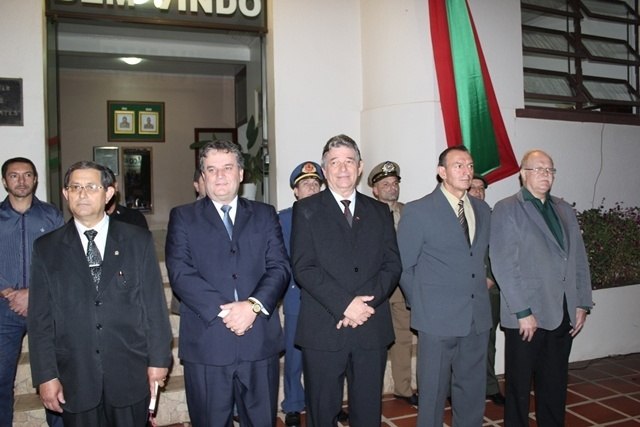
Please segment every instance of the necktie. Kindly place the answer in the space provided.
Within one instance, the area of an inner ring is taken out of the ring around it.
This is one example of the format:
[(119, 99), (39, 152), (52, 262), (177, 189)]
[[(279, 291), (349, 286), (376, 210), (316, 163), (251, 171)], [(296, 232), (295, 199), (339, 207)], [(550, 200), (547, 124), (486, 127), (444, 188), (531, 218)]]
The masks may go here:
[[(230, 217), (229, 212), (230, 211), (232, 207), (228, 205), (224, 205), (220, 208), (223, 212), (223, 222), (226, 229), (230, 238), (231, 239), (232, 239), (233, 231), (233, 224)], [(234, 288), (234, 295), (235, 301), (238, 301), (238, 296), (237, 289)]]
[(227, 205), (223, 205), (221, 208), (224, 214), (223, 217), (223, 222), (228, 234), (230, 239), (232, 239), (233, 233), (233, 224), (230, 217), (229, 212), (231, 210), (231, 206)]
[(98, 234), (96, 230), (91, 229), (84, 232), (84, 234), (88, 240), (87, 250), (86, 255), (92, 277), (97, 290), (100, 281), (101, 275), (101, 268), (102, 260), (101, 255), (98, 249), (94, 240), (97, 234)]
[(341, 202), (344, 206), (344, 215), (350, 227), (352, 226), (353, 218), (352, 214), (349, 208), (349, 206), (351, 202), (350, 200), (341, 200)]
[(470, 246), (470, 244), (469, 227), (464, 213), (464, 202), (465, 201), (461, 200), (458, 203), (458, 210), (457, 214), (459, 222), (462, 227), (467, 241)]

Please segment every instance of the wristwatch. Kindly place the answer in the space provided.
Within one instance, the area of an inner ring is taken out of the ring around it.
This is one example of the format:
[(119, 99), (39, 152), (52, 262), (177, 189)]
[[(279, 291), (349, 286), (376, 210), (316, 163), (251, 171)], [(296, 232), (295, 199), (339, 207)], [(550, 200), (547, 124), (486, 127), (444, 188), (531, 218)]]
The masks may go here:
[(252, 310), (255, 314), (259, 314), (261, 313), (263, 308), (261, 304), (257, 301), (253, 299), (249, 299), (247, 302), (252, 305)]

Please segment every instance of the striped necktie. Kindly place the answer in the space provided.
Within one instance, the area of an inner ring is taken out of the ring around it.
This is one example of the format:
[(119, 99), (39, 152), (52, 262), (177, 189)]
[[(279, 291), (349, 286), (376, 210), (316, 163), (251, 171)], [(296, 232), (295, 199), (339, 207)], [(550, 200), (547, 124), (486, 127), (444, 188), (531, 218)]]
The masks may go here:
[(231, 220), (230, 215), (229, 213), (232, 207), (228, 205), (223, 205), (221, 208), (224, 214), (223, 217), (223, 222), (228, 234), (230, 239), (232, 239), (233, 235), (233, 224)]
[(469, 229), (466, 217), (465, 218), (464, 207), (464, 202), (461, 198), (458, 203), (458, 210), (457, 214), (459, 222), (462, 227), (467, 241), (470, 246), (470, 240)]

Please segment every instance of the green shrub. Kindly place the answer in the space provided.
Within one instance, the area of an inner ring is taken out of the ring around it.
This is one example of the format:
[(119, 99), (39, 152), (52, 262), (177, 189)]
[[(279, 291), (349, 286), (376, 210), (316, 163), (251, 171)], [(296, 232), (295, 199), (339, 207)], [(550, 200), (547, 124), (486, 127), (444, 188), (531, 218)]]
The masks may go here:
[(623, 207), (621, 203), (616, 203), (614, 208), (605, 209), (602, 205), (596, 209), (591, 209), (577, 213), (578, 220), (581, 227), (589, 261), (593, 289), (600, 289), (640, 283), (640, 207)]

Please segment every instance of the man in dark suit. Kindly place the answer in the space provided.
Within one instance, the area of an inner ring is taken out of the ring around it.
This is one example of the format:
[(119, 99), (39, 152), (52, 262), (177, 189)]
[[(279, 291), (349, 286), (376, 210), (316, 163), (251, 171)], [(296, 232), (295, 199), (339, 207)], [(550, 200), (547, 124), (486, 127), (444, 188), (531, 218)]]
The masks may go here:
[(63, 194), (74, 218), (64, 226), (36, 240), (32, 260), (28, 324), (30, 359), (33, 381), (46, 408), (61, 413), (66, 427), (145, 426), (150, 396), (156, 394), (156, 385), (163, 386), (171, 361), (171, 332), (160, 272), (151, 234), (142, 228), (111, 220), (104, 212), (106, 203), (115, 192), (111, 178), (104, 166), (91, 162), (79, 162), (72, 165), (65, 174)]
[(411, 309), (411, 327), (418, 331), (418, 383), (422, 385), (419, 395), (418, 425), (422, 427), (442, 426), (447, 392), (451, 389), (454, 424), (460, 426), (482, 426), (485, 403), (485, 374), (487, 348), (491, 321), (490, 305), (486, 284), (485, 264), (484, 260), (488, 246), (490, 227), (490, 209), (485, 202), (466, 195), (474, 172), (472, 157), (464, 146), (449, 147), (440, 154), (437, 169), (441, 182), (432, 193), (418, 200), (406, 204), (398, 228), (398, 240), (403, 267), (400, 284)]
[(343, 387), (345, 374), (348, 382), (349, 424), (357, 427), (379, 425), (381, 417), (381, 396), (387, 349), (394, 338), (388, 299), (398, 279), (401, 270), (392, 215), (386, 205), (356, 191), (357, 180), (364, 169), (357, 143), (347, 136), (339, 135), (330, 139), (323, 148), (322, 167), (328, 188), (324, 191), (294, 203), (291, 249), (295, 278), (302, 291), (301, 307), (296, 336), (296, 344), (302, 348), (306, 396), (307, 425), (314, 427), (335, 426), (342, 405)]
[(238, 190), (243, 177), (243, 158), (238, 145), (228, 141), (213, 141), (200, 149), (200, 167), (205, 179), (207, 197), (190, 204), (175, 208), (171, 211), (166, 244), (166, 261), (172, 288), (181, 301), (181, 312), (179, 355), (184, 365), (186, 393), (191, 421), (194, 427), (215, 426), (232, 426), (233, 406), (236, 404), (241, 425), (275, 426), (278, 394), (279, 354), (284, 347), (277, 304), (290, 279), (290, 268), (276, 211), (272, 206), (238, 197)]
[(498, 226), (491, 230), (490, 252), (493, 272), (501, 289), (501, 324), (505, 331), (505, 367), (506, 387), (505, 426), (529, 426), (529, 403), (532, 378), (535, 378), (536, 421), (543, 426), (563, 426), (565, 419), (565, 407), (568, 378), (568, 363), (573, 339), (582, 329), (592, 305), (591, 281), (586, 251), (574, 210), (570, 204), (550, 194), (556, 171), (551, 157), (540, 149), (525, 153), (521, 163), (520, 178), (523, 185), (519, 192), (497, 203), (491, 218)]
[(107, 203), (105, 210), (112, 220), (113, 219), (142, 227), (148, 230), (149, 229), (147, 221), (144, 215), (138, 210), (132, 209), (119, 204), (118, 200), (120, 196), (118, 185), (115, 175), (111, 169), (107, 168), (114, 184), (115, 192), (114, 196)]

